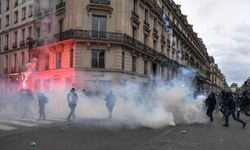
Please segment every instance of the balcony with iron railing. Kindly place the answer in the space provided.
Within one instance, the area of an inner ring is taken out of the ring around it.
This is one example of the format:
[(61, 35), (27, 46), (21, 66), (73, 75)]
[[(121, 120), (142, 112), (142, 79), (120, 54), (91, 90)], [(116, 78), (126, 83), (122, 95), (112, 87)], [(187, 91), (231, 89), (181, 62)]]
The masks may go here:
[[(176, 62), (175, 62), (167, 57), (165, 55), (135, 39), (124, 33), (106, 32), (99, 31), (83, 30), (78, 30), (73, 29), (63, 32), (59, 33), (55, 35), (56, 39), (58, 39), (58, 41), (68, 40), (70, 39), (85, 40), (103, 42), (119, 43), (128, 46), (132, 47), (148, 55), (150, 55), (157, 59), (165, 62), (169, 64), (173, 67), (184, 66)], [(34, 40), (32, 41), (34, 49), (36, 47), (37, 47), (45, 45), (47, 43), (43, 40), (39, 39), (40, 40)]]
[(12, 45), (13, 50), (15, 48), (17, 48), (17, 42), (14, 42)]
[(21, 20), (24, 21), (26, 18), (26, 16), (23, 16)]
[(17, 24), (18, 23), (18, 19), (17, 18), (14, 22), (14, 24)]
[(65, 4), (67, 3), (64, 2), (60, 2), (60, 3), (56, 5), (56, 9), (57, 11), (65, 8)]
[(28, 16), (28, 18), (33, 17), (33, 13), (31, 12)]
[(49, 14), (53, 12), (53, 8), (51, 7), (44, 10), (45, 15), (46, 14)]
[(21, 40), (20, 43), (20, 47), (22, 47), (26, 45), (26, 44), (25, 40)]
[(14, 4), (14, 8), (18, 6), (18, 2), (17, 0)]
[(4, 51), (7, 51), (9, 49), (8, 45), (4, 45)]
[(35, 17), (41, 17), (42, 15), (42, 14), (41, 10), (37, 10), (36, 12), (35, 10)]
[(107, 5), (111, 5), (111, 0), (90, 0), (90, 3), (98, 4)]

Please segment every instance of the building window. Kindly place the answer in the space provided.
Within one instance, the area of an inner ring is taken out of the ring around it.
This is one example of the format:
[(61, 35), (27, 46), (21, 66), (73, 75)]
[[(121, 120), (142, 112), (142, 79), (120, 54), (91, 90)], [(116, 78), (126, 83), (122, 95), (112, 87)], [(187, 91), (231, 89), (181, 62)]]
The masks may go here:
[(28, 8), (28, 17), (32, 17), (33, 15), (33, 5), (29, 5)]
[(51, 33), (51, 23), (48, 23), (47, 25), (47, 29), (48, 33)]
[(152, 63), (152, 73), (153, 77), (156, 77), (157, 73), (157, 64), (156, 63)]
[(32, 26), (28, 27), (28, 37), (32, 37), (32, 27), (30, 27)]
[(144, 34), (144, 45), (148, 45), (148, 35), (146, 34)]
[(12, 71), (16, 72), (17, 68), (17, 54), (15, 52), (14, 57), (14, 69), (13, 67), (14, 70)]
[(161, 45), (161, 53), (165, 54), (164, 53), (164, 45)]
[(14, 7), (17, 7), (18, 5), (18, 0), (15, 0), (14, 3)]
[(149, 10), (145, 9), (145, 16), (144, 21), (148, 23), (148, 11)]
[(60, 69), (61, 67), (61, 59), (62, 55), (61, 52), (57, 52), (59, 53), (56, 53), (56, 69)]
[(93, 31), (92, 36), (96, 37), (100, 37), (102, 38), (106, 37), (106, 32), (105, 34), (106, 30), (107, 22), (107, 18), (108, 17), (104, 16), (93, 15), (92, 18), (92, 29)]
[(132, 59), (132, 72), (136, 72), (136, 71), (137, 67), (136, 69), (137, 65), (137, 61), (135, 56), (133, 56)]
[(18, 32), (16, 30), (14, 33), (14, 41), (12, 46), (13, 48), (17, 48), (18, 34)]
[(157, 40), (153, 40), (153, 49), (156, 50), (157, 50)]
[(134, 26), (132, 26), (132, 35), (134, 39), (137, 39), (137, 28)]
[(21, 34), (22, 32), (21, 38), (23, 42), (25, 39), (25, 28), (24, 28), (20, 31), (22, 31)]
[(23, 52), (21, 52), (21, 65), (24, 65), (25, 61), (25, 53)]
[(2, 11), (1, 7), (2, 9), (2, 4), (0, 0), (0, 14), (2, 13), (1, 9)]
[(36, 28), (37, 38), (40, 38), (40, 28), (38, 28), (40, 27)]
[(9, 42), (9, 34), (6, 34), (5, 37), (5, 43), (4, 50), (8, 50)]
[(125, 52), (123, 50), (122, 55), (122, 70), (126, 69), (125, 68)]
[(62, 33), (64, 29), (63, 23), (64, 21), (64, 19), (60, 19), (59, 21), (58, 19), (58, 33)]
[(134, 1), (133, 6), (133, 11), (137, 13), (138, 7), (138, 0), (134, 0), (133, 3)]
[(14, 24), (18, 22), (18, 11), (15, 11), (14, 14)]
[(0, 35), (0, 53), (2, 49), (2, 39)]
[(46, 55), (45, 58), (45, 70), (49, 70), (49, 55)]
[(93, 49), (92, 52), (92, 68), (105, 68), (105, 50), (97, 49)]
[(74, 54), (74, 49), (70, 49), (70, 68), (74, 67), (73, 66), (73, 62)]
[(9, 9), (9, 0), (6, 0), (6, 11), (10, 10)]
[(9, 58), (7, 54), (5, 57), (5, 68), (7, 69), (6, 72), (8, 70), (9, 62)]
[(26, 18), (26, 7), (23, 7), (22, 10), (22, 20), (25, 20)]
[(154, 29), (158, 30), (157, 29), (157, 20), (158, 19), (154, 18)]
[(9, 26), (9, 15), (6, 15), (5, 19), (6, 21), (6, 27)]
[(148, 62), (146, 61), (144, 61), (144, 75), (147, 75), (148, 73)]

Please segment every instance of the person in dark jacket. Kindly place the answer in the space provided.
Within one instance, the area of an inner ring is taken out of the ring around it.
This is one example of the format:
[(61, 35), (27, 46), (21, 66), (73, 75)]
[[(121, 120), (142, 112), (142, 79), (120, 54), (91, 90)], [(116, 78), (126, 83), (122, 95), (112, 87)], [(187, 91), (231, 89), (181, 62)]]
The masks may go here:
[(225, 91), (221, 91), (221, 95), (220, 100), (221, 98), (220, 107), (220, 111), (223, 115), (223, 119), (224, 118), (228, 107), (227, 106), (227, 101), (228, 101), (226, 96), (226, 92)]
[(112, 91), (110, 91), (108, 95), (105, 97), (106, 105), (106, 106), (108, 110), (109, 115), (109, 119), (113, 118), (112, 117), (113, 108), (114, 108), (116, 100), (116, 97), (114, 96)]
[(240, 112), (243, 112), (246, 116), (250, 117), (249, 108), (250, 104), (250, 100), (248, 95), (246, 91), (244, 92), (243, 92), (241, 97), (239, 101), (239, 106), (237, 107), (239, 107), (237, 111), (237, 116), (239, 119), (240, 115)]
[(73, 88), (69, 91), (71, 92), (67, 95), (68, 106), (69, 106), (71, 110), (67, 118), (67, 119), (69, 122), (72, 116), (73, 119), (77, 118), (75, 116), (75, 109), (77, 104), (78, 98), (78, 96), (76, 92), (75, 93), (75, 88)]
[(234, 101), (232, 96), (231, 93), (228, 92), (226, 95), (226, 96), (228, 100), (227, 105), (228, 109), (226, 110), (225, 119), (225, 124), (223, 124), (223, 126), (228, 127), (229, 125), (229, 116), (232, 115), (233, 119), (238, 122), (242, 123), (243, 128), (245, 128), (245, 127), (247, 123), (240, 119), (235, 116), (236, 102)]
[(207, 107), (208, 107), (207, 110), (207, 115), (210, 119), (210, 120), (212, 123), (214, 119), (213, 118), (213, 112), (215, 108), (216, 103), (216, 99), (215, 94), (214, 92), (211, 92), (205, 102)]
[(30, 117), (33, 118), (33, 114), (31, 110), (30, 111), (30, 106), (34, 99), (32, 92), (30, 89), (22, 89), (21, 92), (21, 99), (22, 107), (23, 111), (22, 118)]
[(48, 97), (43, 93), (42, 92), (38, 92), (37, 94), (39, 107), (39, 119), (37, 120), (41, 120), (41, 119), (45, 120), (45, 105), (48, 101)]

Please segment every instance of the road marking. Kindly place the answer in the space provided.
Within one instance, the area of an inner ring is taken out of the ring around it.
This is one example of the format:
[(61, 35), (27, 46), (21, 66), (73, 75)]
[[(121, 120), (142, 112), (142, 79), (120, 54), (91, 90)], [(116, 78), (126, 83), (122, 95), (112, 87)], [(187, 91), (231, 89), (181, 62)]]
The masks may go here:
[(55, 123), (50, 121), (44, 120), (38, 120), (34, 119), (22, 118), (14, 118), (17, 120), (22, 121), (26, 121), (38, 124), (50, 124)]
[(47, 120), (57, 121), (61, 122), (65, 122), (67, 120), (63, 118), (49, 117), (47, 117)]
[(9, 126), (3, 125), (0, 124), (0, 130), (10, 131), (11, 130), (17, 129), (17, 128)]
[(38, 126), (38, 124), (28, 123), (29, 122), (24, 122), (13, 120), (1, 119), (0, 122), (8, 123), (11, 124), (23, 126), (30, 127)]

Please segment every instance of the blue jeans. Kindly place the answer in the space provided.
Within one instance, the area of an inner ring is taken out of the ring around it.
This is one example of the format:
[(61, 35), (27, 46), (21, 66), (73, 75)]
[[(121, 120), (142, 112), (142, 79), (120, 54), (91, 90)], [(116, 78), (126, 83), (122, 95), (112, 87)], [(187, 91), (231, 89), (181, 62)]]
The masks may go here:
[(70, 105), (69, 106), (71, 110), (67, 118), (67, 120), (70, 120), (72, 116), (73, 119), (75, 119), (75, 112), (76, 104), (72, 104)]

